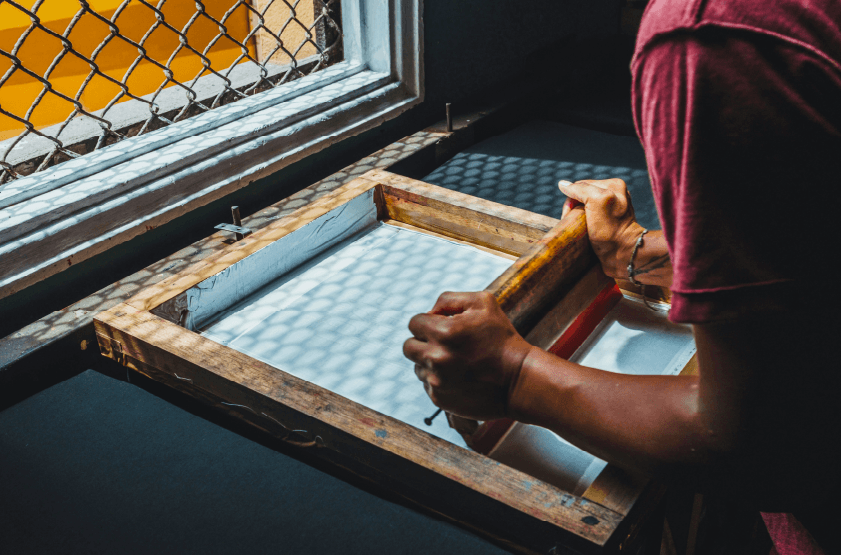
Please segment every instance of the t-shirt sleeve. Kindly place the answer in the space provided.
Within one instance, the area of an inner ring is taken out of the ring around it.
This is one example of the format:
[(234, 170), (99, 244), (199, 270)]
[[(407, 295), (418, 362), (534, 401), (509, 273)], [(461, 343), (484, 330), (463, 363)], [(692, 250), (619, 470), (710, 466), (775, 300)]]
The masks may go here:
[(672, 321), (700, 323), (786, 309), (801, 300), (803, 288), (822, 287), (827, 272), (827, 243), (838, 240), (837, 213), (841, 175), (841, 77), (816, 54), (772, 36), (719, 28), (675, 32), (655, 39), (639, 50), (633, 64), (635, 122), (646, 153), (655, 198), (674, 267)]

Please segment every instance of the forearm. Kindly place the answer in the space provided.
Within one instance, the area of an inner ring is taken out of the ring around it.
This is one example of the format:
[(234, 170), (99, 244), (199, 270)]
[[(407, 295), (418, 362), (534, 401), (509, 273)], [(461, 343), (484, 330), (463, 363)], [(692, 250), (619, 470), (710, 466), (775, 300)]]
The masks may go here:
[(659, 230), (652, 230), (646, 234), (634, 260), (635, 279), (640, 283), (665, 287), (670, 287), (672, 282), (672, 269), (671, 260), (663, 232)]
[[(646, 233), (634, 259), (634, 270), (636, 282), (670, 288), (672, 281), (672, 265), (665, 238), (661, 230), (651, 230)], [(622, 247), (616, 251), (615, 260), (609, 268), (605, 268), (606, 273), (616, 279), (628, 280), (628, 265), (631, 260), (634, 246), (644, 228), (638, 225), (627, 231), (627, 238)]]
[(636, 376), (611, 373), (581, 366), (534, 348), (526, 358), (509, 398), (509, 414), (517, 420), (551, 429), (572, 443), (606, 460), (613, 461), (651, 475), (666, 477), (705, 464), (710, 453), (698, 407), (698, 380), (694, 377)]
[(837, 358), (824, 323), (814, 317), (814, 312), (807, 309), (694, 326), (698, 357), (698, 376), (640, 376), (617, 374), (584, 367), (531, 347), (509, 389), (507, 411), (511, 418), (551, 429), (575, 445), (607, 461), (663, 479), (679, 481), (682, 486), (740, 495), (769, 511), (790, 511), (833, 496), (839, 486), (834, 451), (839, 425), (837, 406), (838, 373), (825, 371)]

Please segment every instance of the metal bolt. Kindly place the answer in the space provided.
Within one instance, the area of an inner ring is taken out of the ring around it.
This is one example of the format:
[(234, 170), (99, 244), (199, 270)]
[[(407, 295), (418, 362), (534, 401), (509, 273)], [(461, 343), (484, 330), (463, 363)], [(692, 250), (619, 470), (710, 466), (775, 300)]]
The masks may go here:
[(434, 419), (443, 411), (440, 407), (432, 416), (425, 418), (424, 417), (424, 422), (427, 426), (431, 426), (433, 422)]
[(449, 134), (453, 132), (453, 124), (451, 110), (451, 103), (446, 103), (446, 130)]
[[(233, 224), (238, 227), (242, 226), (241, 218), (238, 206), (232, 206), (231, 209), (233, 220)], [(235, 232), (235, 237), (237, 241), (242, 240), (244, 237), (243, 233)]]

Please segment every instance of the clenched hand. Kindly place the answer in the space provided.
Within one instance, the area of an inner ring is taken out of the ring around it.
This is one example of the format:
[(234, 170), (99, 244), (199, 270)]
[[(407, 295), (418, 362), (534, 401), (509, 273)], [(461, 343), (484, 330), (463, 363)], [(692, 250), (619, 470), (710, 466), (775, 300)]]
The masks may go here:
[(427, 393), (435, 404), (451, 413), (478, 420), (487, 420), (507, 416), (509, 394), (515, 384), (524, 360), (533, 347), (520, 336), (490, 293), (448, 293), (441, 294), (431, 312), (414, 316), (409, 323), (409, 329), (414, 336), (406, 341), (403, 348), (405, 356), (415, 363), (415, 373), (424, 384)]
[[(573, 183), (566, 181), (559, 182), (559, 190), (570, 198), (584, 205), (590, 242), (602, 265), (604, 272), (611, 277), (627, 279), (627, 267), (633, 246), (644, 229), (636, 221), (631, 199), (625, 183), (620, 179), (609, 179), (605, 180), (584, 180)], [(564, 217), (571, 207), (569, 201), (564, 207)]]

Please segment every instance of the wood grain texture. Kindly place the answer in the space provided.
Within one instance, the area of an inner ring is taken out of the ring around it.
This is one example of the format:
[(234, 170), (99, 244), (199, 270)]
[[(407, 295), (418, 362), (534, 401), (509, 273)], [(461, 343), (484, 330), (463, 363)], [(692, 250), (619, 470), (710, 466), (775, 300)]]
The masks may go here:
[(582, 276), (596, 266), (597, 259), (590, 246), (583, 208), (577, 208), (572, 211), (492, 284), (486, 290), (493, 293), (503, 310), (521, 334), (527, 335), (544, 316), (563, 298), (568, 295)]
[(387, 219), (383, 223), (396, 227), (413, 231), (427, 235), (444, 239), (466, 245), (479, 250), (514, 261), (518, 259), (518, 256), (495, 249), (452, 237), (426, 229), (422, 228), (396, 220)]
[(503, 524), (510, 517), (519, 524), (516, 530), (504, 530), (515, 543), (545, 554), (557, 538), (583, 552), (600, 553), (622, 522), (622, 515), (597, 504), (574, 496), (478, 454), (456, 446), (406, 424), (383, 415), (182, 328), (150, 313), (122, 303), (94, 320), (102, 353), (128, 366), (137, 361), (145, 365), (137, 370), (152, 368), (169, 376), (169, 381), (188, 393), (225, 409), (274, 435), (289, 439), (290, 430), (309, 430), (301, 440), (319, 448), (338, 451), (386, 474), (410, 494), (413, 489), (451, 490), (455, 488), (477, 494), (481, 504), (475, 511), (488, 511)]
[(627, 471), (615, 465), (609, 464), (584, 493), (583, 497), (610, 508), (620, 514), (627, 515), (643, 490), (649, 482), (648, 478)]
[(547, 311), (532, 329), (525, 335), (525, 339), (531, 344), (546, 350), (553, 346), (582, 311), (590, 305), (603, 289), (616, 282), (605, 275), (600, 266), (596, 265), (586, 272), (555, 305)]
[(501, 230), (509, 230), (539, 240), (548, 231), (558, 223), (557, 219), (483, 199), (417, 180), (412, 179), (382, 170), (371, 170), (364, 177), (384, 185), (384, 192), (389, 196), (394, 196), (430, 207), (439, 207), (447, 214), (462, 214), (475, 217), (480, 221), (499, 226)]
[[(192, 287), (224, 270), (281, 238), (302, 228), (317, 218), (374, 188), (379, 218), (387, 218), (437, 233), (443, 236), (500, 252), (519, 256), (540, 239), (558, 221), (522, 210), (500, 205), (378, 170), (372, 170), (330, 194), (269, 225), (234, 245), (210, 256), (181, 273), (142, 291), (126, 302), (141, 310), (157, 309), (157, 313), (174, 322), (184, 317), (175, 305), (180, 304), (177, 297)], [(410, 199), (407, 203), (411, 208), (393, 211), (395, 199)], [(423, 216), (415, 217), (422, 212), (435, 215), (433, 226)]]
[(383, 198), (389, 218), (451, 237), (511, 254), (521, 256), (556, 224), (557, 220), (515, 208), (509, 207), (387, 172), (374, 170), (365, 176), (383, 185)]
[(698, 375), (698, 365), (697, 354), (693, 355), (680, 374), (684, 376), (694, 376)]
[[(645, 285), (645, 298), (652, 304), (660, 304), (666, 311), (671, 302), (672, 293), (668, 288), (652, 285)], [(642, 300), (642, 287), (632, 284), (629, 280), (621, 279), (616, 279), (617, 283), (625, 295)]]
[(141, 310), (151, 310), (206, 279), (221, 272), (234, 264), (272, 243), (304, 226), (320, 216), (375, 187), (376, 183), (369, 180), (364, 177), (360, 177), (331, 194), (321, 198), (236, 243), (235, 248), (228, 248), (208, 257), (181, 273), (144, 290), (127, 301), (127, 303)]

